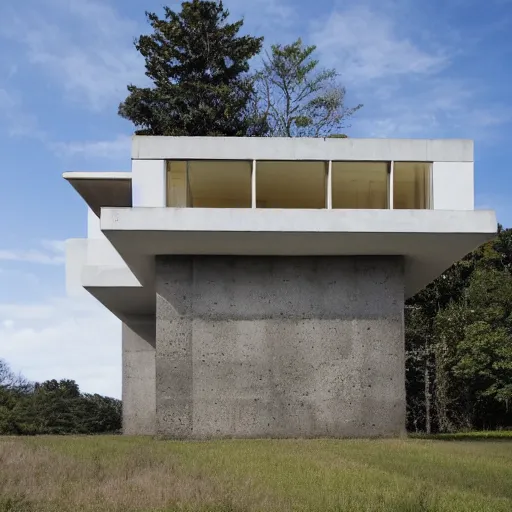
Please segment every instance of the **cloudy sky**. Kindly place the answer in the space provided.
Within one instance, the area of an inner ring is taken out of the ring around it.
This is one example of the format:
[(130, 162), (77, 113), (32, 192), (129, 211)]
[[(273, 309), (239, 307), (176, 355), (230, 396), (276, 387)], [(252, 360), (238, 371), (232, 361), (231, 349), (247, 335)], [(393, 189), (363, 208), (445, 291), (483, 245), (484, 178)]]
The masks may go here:
[[(127, 83), (144, 84), (144, 65), (132, 45), (133, 37), (148, 31), (144, 10), (161, 13), (164, 0), (4, 0), (0, 1), (0, 211), (0, 356), (31, 379), (68, 378), (77, 380), (83, 391), (121, 396), (121, 355), (120, 324), (94, 300), (65, 298), (63, 243), (66, 238), (86, 236), (86, 212), (84, 203), (61, 177), (62, 171), (91, 170), (130, 170), (130, 123), (117, 117), (117, 105), (125, 96)], [(297, 36), (317, 45), (322, 64), (338, 69), (347, 88), (349, 103), (365, 105), (347, 132), (353, 137), (450, 137), (475, 139), (477, 206), (496, 208), (500, 223), (512, 227), (511, 189), (512, 131), (512, 0), (436, 0), (421, 3), (415, 0), (357, 1), (315, 0), (225, 0), (233, 17), (245, 17), (244, 31), (265, 36), (265, 44), (292, 42)]]

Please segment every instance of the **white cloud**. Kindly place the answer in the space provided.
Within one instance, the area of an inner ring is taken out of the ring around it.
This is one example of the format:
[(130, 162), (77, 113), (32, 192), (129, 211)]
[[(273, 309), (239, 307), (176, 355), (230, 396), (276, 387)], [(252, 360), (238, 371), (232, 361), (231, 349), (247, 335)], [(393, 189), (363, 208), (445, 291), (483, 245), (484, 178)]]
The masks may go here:
[(131, 136), (121, 135), (111, 140), (62, 142), (52, 144), (52, 148), (57, 155), (62, 156), (70, 156), (83, 155), (91, 157), (98, 157), (112, 159), (126, 158), (130, 154), (131, 140)]
[(31, 5), (24, 9), (20, 7), (3, 12), (3, 21), (1, 25), (1, 33), (24, 46), (28, 62), (41, 68), (43, 72), (52, 78), (56, 86), (63, 88), (69, 97), (94, 109), (99, 110), (122, 99), (126, 92), (126, 85), (144, 78), (142, 61), (132, 44), (133, 39), (140, 31), (135, 23), (123, 17), (105, 1), (93, 0), (84, 0), (70, 2), (65, 0), (44, 0), (37, 6)]
[(35, 249), (0, 249), (0, 260), (9, 261), (14, 261), (41, 264), (50, 265), (60, 265), (64, 263), (64, 246), (65, 242), (53, 240), (43, 240), (41, 243), (41, 250)]
[(121, 369), (120, 322), (90, 296), (78, 299), (60, 298), (50, 298), (41, 303), (29, 304), (0, 304), (0, 354), (10, 365), (15, 372), (20, 372), (30, 380), (39, 381), (50, 379), (73, 379), (77, 381), (82, 391), (102, 394), (119, 398), (121, 394)]
[(365, 107), (353, 119), (352, 136), (383, 137), (465, 137), (494, 142), (503, 136), (503, 125), (512, 121), (512, 108), (488, 100), (489, 93), (478, 77), (466, 77), (456, 61), (461, 56), (460, 41), (465, 35), (443, 30), (436, 31), (430, 19), (415, 19), (411, 17), (411, 3), (406, 1), (383, 4), (369, 0), (363, 4), (335, 7), (326, 19), (312, 23), (311, 39), (318, 47), (322, 64), (336, 68), (341, 74), (341, 79), (348, 87), (348, 98), (356, 98), (352, 103), (364, 103)]
[[(76, 380), (83, 391), (120, 397), (121, 381), (121, 371), (120, 322), (107, 310), (84, 291), (82, 295), (71, 298), (50, 297), (40, 301), (23, 303), (9, 301), (0, 304), (0, 356), (6, 359), (16, 373), (20, 372), (31, 380), (37, 381), (68, 378)], [(61, 264), (64, 260), (65, 242), (60, 240), (42, 240), (40, 244), (41, 250), (0, 250), (0, 259), (45, 264)], [(6, 275), (12, 275), (12, 271), (6, 271)]]
[(501, 137), (499, 128), (512, 120), (512, 108), (490, 103), (478, 106), (479, 99), (484, 94), (478, 86), (466, 81), (440, 77), (433, 77), (420, 87), (409, 91), (406, 85), (400, 88), (382, 102), (371, 117), (363, 118), (357, 126), (370, 136), (379, 137), (466, 137), (486, 141), (495, 141)]
[[(244, 22), (252, 28), (261, 29), (265, 28), (265, 35), (282, 33), (283, 29), (291, 28), (297, 21), (298, 17), (297, 12), (297, 5), (284, 0), (255, 0), (248, 2), (245, 0), (229, 0), (224, 3), (230, 12), (235, 17), (244, 16)], [(252, 35), (258, 36), (263, 34), (256, 33)]]
[(414, 74), (425, 75), (436, 73), (448, 64), (448, 56), (438, 51), (428, 51), (404, 37), (400, 37), (397, 24), (383, 13), (378, 13), (367, 6), (357, 5), (346, 9), (333, 11), (326, 21), (314, 22), (311, 38), (323, 56), (325, 62), (337, 65), (345, 80), (356, 83), (366, 82), (372, 80), (375, 88), (379, 78)]
[(131, 137), (127, 135), (120, 135), (110, 140), (56, 142), (45, 132), (39, 128), (36, 116), (27, 112), (19, 95), (0, 88), (0, 127), (3, 118), (7, 134), (14, 137), (28, 137), (40, 141), (53, 153), (59, 157), (71, 157), (80, 156), (102, 158), (117, 160), (128, 157), (130, 153)]

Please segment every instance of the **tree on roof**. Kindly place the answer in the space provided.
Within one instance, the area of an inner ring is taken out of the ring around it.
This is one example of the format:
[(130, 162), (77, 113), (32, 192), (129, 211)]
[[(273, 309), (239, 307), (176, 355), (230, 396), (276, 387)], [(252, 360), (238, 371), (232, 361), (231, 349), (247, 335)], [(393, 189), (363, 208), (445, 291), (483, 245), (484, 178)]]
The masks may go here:
[(257, 109), (268, 125), (268, 134), (273, 136), (294, 137), (306, 136), (319, 137), (346, 137), (339, 131), (347, 127), (347, 121), (364, 105), (360, 104), (353, 107), (347, 107), (345, 101), (346, 89), (339, 83), (339, 74), (335, 69), (319, 69), (319, 61), (313, 57), (317, 46), (305, 46), (300, 38), (289, 45), (273, 45), (263, 61), (263, 67), (257, 75), (258, 96)]
[(260, 51), (263, 39), (246, 35), (240, 37), (239, 32), (243, 25), (243, 20), (228, 23), (229, 12), (223, 6), (222, 1), (191, 0), (181, 3), (181, 11), (177, 12), (168, 7), (164, 7), (164, 18), (159, 18), (156, 13), (145, 12), (154, 33), (140, 36), (134, 43), (136, 48), (145, 59), (146, 75), (154, 84), (149, 87), (138, 87), (132, 84), (128, 86), (129, 96), (119, 105), (119, 115), (133, 122), (139, 135), (206, 136), (234, 136), (261, 135), (266, 127), (254, 117), (250, 107), (254, 92), (254, 80), (249, 74), (249, 60)]

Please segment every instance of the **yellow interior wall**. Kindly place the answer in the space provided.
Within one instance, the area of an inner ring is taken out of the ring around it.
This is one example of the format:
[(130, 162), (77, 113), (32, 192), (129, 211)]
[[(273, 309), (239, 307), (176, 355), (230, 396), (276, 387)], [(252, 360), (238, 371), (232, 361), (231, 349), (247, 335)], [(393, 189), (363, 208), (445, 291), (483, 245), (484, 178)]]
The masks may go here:
[(169, 161), (167, 164), (167, 206), (172, 207), (185, 207), (189, 206), (187, 180), (187, 161)]
[(256, 190), (257, 207), (264, 208), (300, 208), (321, 209), (326, 207), (326, 162), (277, 161), (273, 162), (257, 161)]
[(429, 204), (430, 194), (430, 171), (431, 165), (427, 163), (401, 162), (394, 162), (394, 209), (427, 209), (431, 206)]
[(189, 182), (192, 207), (215, 208), (251, 208), (251, 182), (252, 162), (246, 161), (190, 161), (189, 166)]
[(332, 162), (332, 207), (335, 209), (384, 209), (388, 208), (388, 168), (389, 164), (386, 162)]
[(187, 161), (170, 161), (168, 165), (168, 197), (167, 205), (175, 207), (227, 208), (251, 208), (251, 182), (252, 162), (244, 161), (189, 161), (187, 169)]

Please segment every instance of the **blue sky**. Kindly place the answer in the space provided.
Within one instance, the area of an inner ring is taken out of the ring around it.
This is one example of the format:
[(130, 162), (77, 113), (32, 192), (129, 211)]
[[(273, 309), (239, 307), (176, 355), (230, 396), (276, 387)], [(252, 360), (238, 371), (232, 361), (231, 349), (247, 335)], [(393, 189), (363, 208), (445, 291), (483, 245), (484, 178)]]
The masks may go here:
[[(127, 83), (145, 84), (143, 63), (132, 45), (133, 38), (148, 30), (143, 11), (162, 12), (162, 0), (3, 0), (0, 4), (0, 211), (0, 355), (31, 379), (75, 378), (84, 391), (120, 396), (121, 351), (119, 322), (92, 300), (65, 297), (63, 240), (86, 235), (86, 213), (84, 203), (61, 177), (62, 172), (74, 170), (129, 170), (131, 124), (117, 116), (117, 105), (125, 97)], [(471, 138), (475, 140), (476, 206), (496, 209), (500, 223), (512, 227), (511, 187), (512, 129), (512, 0), (435, 0), (428, 2), (405, 0), (347, 2), (332, 0), (225, 0), (233, 18), (245, 17), (244, 31), (265, 37), (265, 45), (291, 42), (300, 35), (306, 43), (318, 45), (318, 57), (324, 66), (335, 67), (341, 74), (349, 104), (365, 104), (347, 131), (351, 137), (388, 137)]]

